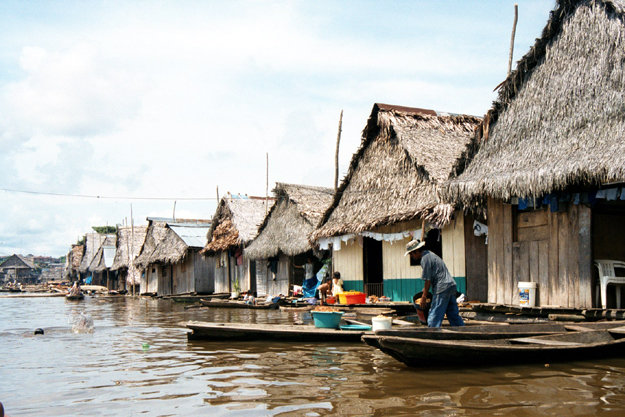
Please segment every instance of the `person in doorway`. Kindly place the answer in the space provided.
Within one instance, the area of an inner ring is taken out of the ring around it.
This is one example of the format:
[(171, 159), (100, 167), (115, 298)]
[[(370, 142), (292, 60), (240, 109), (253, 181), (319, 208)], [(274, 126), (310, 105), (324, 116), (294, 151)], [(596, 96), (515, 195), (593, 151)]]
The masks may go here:
[(336, 271), (333, 273), (332, 284), (332, 296), (337, 297), (340, 293), (344, 292), (343, 289), (343, 280), (341, 279), (340, 272)]
[(304, 269), (305, 273), (305, 277), (304, 280), (306, 280), (310, 279), (314, 277), (314, 265), (312, 257), (308, 256), (306, 263), (303, 265), (294, 265), (295, 268)]
[[(428, 327), (440, 327), (443, 319), (446, 314), (451, 326), (464, 326), (464, 320), (460, 317), (456, 298), (457, 288), (454, 280), (442, 259), (434, 253), (426, 249), (426, 243), (418, 240), (412, 240), (406, 246), (406, 251), (405, 255), (409, 255), (415, 261), (421, 265), (422, 269), (422, 277), (425, 281), (424, 285), (423, 294), (428, 294), (431, 288), (432, 298), (431, 305), (427, 320)], [(420, 300), (420, 305), (422, 309), (426, 309), (427, 296), (422, 296)]]

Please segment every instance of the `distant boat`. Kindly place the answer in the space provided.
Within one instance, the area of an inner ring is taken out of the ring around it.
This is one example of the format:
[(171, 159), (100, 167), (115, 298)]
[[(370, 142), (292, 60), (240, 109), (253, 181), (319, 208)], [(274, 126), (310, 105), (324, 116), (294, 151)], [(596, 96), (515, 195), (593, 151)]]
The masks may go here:
[(219, 300), (213, 299), (211, 300), (201, 299), (200, 302), (203, 306), (215, 308), (227, 308), (250, 309), (278, 309), (279, 305), (278, 303), (268, 302), (262, 302), (255, 304), (249, 304), (243, 301), (227, 300)]
[(68, 294), (66, 295), (66, 299), (69, 300), (76, 301), (85, 299), (84, 298), (84, 294), (82, 293), (78, 293), (80, 294)]

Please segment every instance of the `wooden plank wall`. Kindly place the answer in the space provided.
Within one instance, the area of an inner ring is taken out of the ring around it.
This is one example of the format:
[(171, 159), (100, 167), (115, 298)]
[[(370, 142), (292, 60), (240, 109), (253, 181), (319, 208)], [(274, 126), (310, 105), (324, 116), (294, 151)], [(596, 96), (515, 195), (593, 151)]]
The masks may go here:
[(352, 241), (347, 243), (343, 242), (339, 251), (333, 251), (333, 270), (341, 272), (341, 278), (345, 281), (363, 281), (363, 248), (358, 243), (356, 239)]
[(553, 213), (547, 209), (515, 213), (512, 206), (490, 198), (488, 205), (489, 230), (488, 265), (488, 301), (503, 304), (518, 304), (518, 281), (536, 282), (538, 286), (537, 297), (537, 305), (549, 305), (567, 307), (588, 308), (592, 307), (591, 244), (591, 209), (583, 205), (570, 205), (566, 211)]
[(488, 297), (488, 265), (487, 258), (488, 254), (485, 236), (474, 236), (473, 224), (475, 219), (471, 216), (465, 216), (464, 223), (465, 259), (467, 293), (466, 294), (469, 300), (487, 301)]

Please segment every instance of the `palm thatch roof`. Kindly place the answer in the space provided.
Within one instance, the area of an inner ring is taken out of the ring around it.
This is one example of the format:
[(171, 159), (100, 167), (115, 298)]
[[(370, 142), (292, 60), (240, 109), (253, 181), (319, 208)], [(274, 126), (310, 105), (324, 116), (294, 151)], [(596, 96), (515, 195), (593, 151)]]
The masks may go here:
[(265, 198), (254, 197), (244, 198), (235, 198), (227, 196), (222, 198), (213, 217), (210, 229), (207, 234), (207, 244), (201, 253), (208, 254), (235, 248), (239, 246), (245, 246), (257, 236), (259, 227), (274, 202), (273, 197), (266, 203)]
[(146, 236), (147, 230), (147, 226), (142, 225), (133, 227), (127, 226), (118, 228), (117, 239), (117, 248), (114, 261), (111, 270), (117, 270), (127, 268), (129, 268), (133, 259), (138, 255)]
[(277, 183), (273, 191), (276, 197), (276, 202), (260, 227), (258, 235), (244, 251), (245, 255), (251, 259), (259, 259), (272, 257), (277, 255), (281, 252), (287, 255), (292, 256), (308, 251), (313, 248), (307, 239), (321, 219), (322, 215), (332, 202), (334, 193), (333, 189), (322, 187)]
[(206, 234), (211, 220), (187, 219), (176, 219), (148, 218), (149, 222), (145, 240), (139, 255), (135, 260), (137, 267), (144, 268), (153, 263), (170, 264), (174, 264), (179, 262), (185, 258), (190, 247), (202, 247), (200, 246), (191, 246), (185, 236), (180, 236), (173, 228), (178, 227), (195, 228), (201, 236)]
[(95, 232), (90, 232), (85, 234), (85, 248), (79, 269), (79, 272), (85, 273), (89, 271), (95, 256), (98, 252), (102, 243), (106, 239), (106, 235)]
[[(112, 263), (114, 255), (114, 252), (107, 250), (107, 248), (115, 248), (116, 242), (116, 235), (104, 235), (105, 239), (100, 246), (89, 267), (89, 271), (94, 272), (102, 272), (106, 270)], [(107, 261), (107, 254), (112, 258)]]
[(453, 211), (450, 205), (441, 203), (437, 195), (440, 185), (450, 178), (454, 165), (465, 149), (480, 119), (472, 116), (444, 114), (429, 110), (381, 104), (375, 104), (363, 133), (361, 145), (351, 161), (348, 173), (342, 182), (332, 204), (324, 214), (320, 227), (311, 235), (312, 239), (366, 231), (376, 227), (421, 218), (440, 225), (447, 223), (450, 219)]
[(500, 86), (498, 99), (486, 116), (467, 154), (469, 163), (460, 164), (457, 170), (463, 174), (449, 183), (445, 196), (453, 200), (460, 198), (464, 204), (471, 205), (479, 198), (487, 196), (506, 200), (511, 197), (534, 197), (575, 187), (585, 187), (625, 181), (625, 0), (559, 0), (541, 36), (527, 54), (518, 62), (517, 67)]

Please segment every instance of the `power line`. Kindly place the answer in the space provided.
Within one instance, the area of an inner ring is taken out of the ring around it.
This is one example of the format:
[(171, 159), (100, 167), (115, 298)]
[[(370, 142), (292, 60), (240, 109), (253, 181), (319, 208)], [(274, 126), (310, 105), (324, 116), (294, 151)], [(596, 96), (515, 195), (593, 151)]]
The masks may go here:
[(216, 197), (144, 197), (122, 196), (112, 196), (98, 195), (78, 194), (62, 193), (46, 192), (26, 190), (20, 190), (4, 188), (0, 188), (0, 191), (36, 195), (43, 195), (61, 197), (89, 198), (94, 199), (133, 200), (167, 200), (190, 201), (201, 201), (216, 200)]

